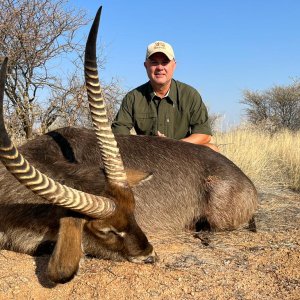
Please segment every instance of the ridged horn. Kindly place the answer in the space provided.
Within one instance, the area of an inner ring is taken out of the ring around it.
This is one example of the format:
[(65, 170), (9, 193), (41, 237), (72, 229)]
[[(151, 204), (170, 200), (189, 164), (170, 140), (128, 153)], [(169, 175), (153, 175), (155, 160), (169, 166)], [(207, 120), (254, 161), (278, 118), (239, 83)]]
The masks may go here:
[(89, 105), (94, 128), (97, 138), (97, 142), (100, 148), (105, 171), (107, 178), (110, 183), (116, 184), (122, 186), (128, 186), (127, 179), (123, 163), (115, 137), (108, 121), (103, 92), (100, 85), (98, 74), (96, 56), (96, 42), (102, 7), (100, 7), (96, 15), (90, 31), (86, 45), (85, 54), (85, 76)]
[(108, 198), (98, 196), (82, 192), (63, 185), (53, 180), (33, 167), (29, 163), (18, 151), (11, 141), (6, 130), (4, 122), (3, 104), (4, 94), (4, 88), (6, 79), (7, 59), (6, 57), (1, 66), (0, 81), (0, 159), (6, 168), (19, 182), (38, 195), (52, 203), (81, 213), (94, 218), (105, 218), (113, 214), (115, 210), (115, 203)]

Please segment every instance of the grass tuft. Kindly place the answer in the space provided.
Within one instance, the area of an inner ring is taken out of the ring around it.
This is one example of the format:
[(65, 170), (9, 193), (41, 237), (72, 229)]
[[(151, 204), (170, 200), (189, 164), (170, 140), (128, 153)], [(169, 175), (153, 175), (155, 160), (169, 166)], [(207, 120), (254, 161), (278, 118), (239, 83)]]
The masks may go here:
[(214, 137), (214, 141), (219, 147), (221, 153), (230, 159), (236, 164), (248, 175), (258, 188), (266, 186), (270, 188), (288, 188), (296, 191), (300, 191), (300, 132), (293, 133), (288, 131), (282, 131), (272, 135), (266, 132), (247, 128), (238, 128), (228, 132), (222, 133), (217, 133)]

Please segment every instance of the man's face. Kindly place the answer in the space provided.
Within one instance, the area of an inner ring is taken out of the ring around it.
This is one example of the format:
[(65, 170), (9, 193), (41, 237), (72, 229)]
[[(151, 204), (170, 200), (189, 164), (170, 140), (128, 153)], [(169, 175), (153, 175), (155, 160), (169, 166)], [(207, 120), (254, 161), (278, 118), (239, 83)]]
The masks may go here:
[(158, 52), (152, 55), (145, 61), (144, 65), (146, 69), (149, 78), (152, 85), (157, 86), (163, 86), (171, 82), (176, 65), (176, 63), (174, 59), (170, 61), (165, 54)]

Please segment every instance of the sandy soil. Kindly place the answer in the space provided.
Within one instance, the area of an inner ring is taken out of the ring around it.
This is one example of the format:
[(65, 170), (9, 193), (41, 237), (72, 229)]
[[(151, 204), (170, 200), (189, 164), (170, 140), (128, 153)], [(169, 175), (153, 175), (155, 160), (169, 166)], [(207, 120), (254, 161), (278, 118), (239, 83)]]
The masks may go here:
[(48, 257), (33, 257), (8, 251), (0, 251), (0, 299), (137, 299), (242, 299), (300, 299), (300, 195), (288, 192), (282, 193), (261, 193), (261, 201), (257, 216), (258, 233), (254, 233), (243, 229), (238, 231), (209, 234), (194, 237), (189, 233), (183, 233), (177, 236), (165, 236), (150, 239), (160, 257), (160, 261), (154, 265), (136, 265), (128, 262), (120, 263), (95, 259), (85, 258), (82, 262), (79, 274), (69, 283), (55, 285), (48, 281), (45, 273)]

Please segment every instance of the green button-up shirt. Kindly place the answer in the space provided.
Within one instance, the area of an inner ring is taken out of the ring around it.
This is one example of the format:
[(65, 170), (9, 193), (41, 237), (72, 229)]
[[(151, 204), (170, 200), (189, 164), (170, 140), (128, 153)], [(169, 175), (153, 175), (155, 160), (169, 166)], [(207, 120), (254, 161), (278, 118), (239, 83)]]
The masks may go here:
[(118, 113), (112, 125), (113, 132), (117, 134), (129, 134), (133, 127), (138, 135), (157, 135), (157, 131), (170, 138), (177, 139), (181, 139), (186, 137), (193, 133), (212, 134), (208, 119), (208, 115), (206, 107), (202, 100), (200, 95), (197, 90), (190, 86), (176, 80), (172, 79), (170, 89), (167, 95), (162, 99), (155, 95), (150, 82), (148, 82), (129, 92), (124, 98)]

